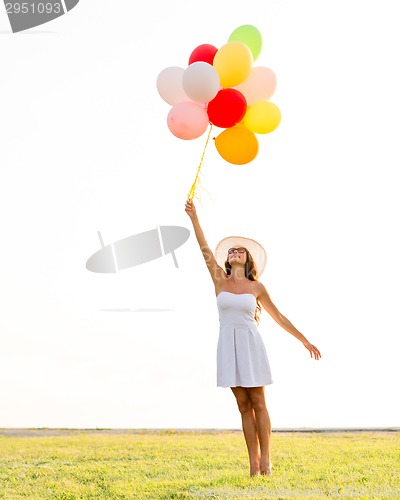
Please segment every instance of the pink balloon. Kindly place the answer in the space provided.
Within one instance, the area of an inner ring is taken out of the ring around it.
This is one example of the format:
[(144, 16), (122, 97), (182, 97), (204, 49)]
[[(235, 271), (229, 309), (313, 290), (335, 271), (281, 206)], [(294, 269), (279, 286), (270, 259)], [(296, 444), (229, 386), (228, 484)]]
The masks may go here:
[(207, 111), (204, 107), (199, 104), (192, 102), (182, 102), (173, 106), (169, 112), (167, 118), (167, 125), (172, 134), (181, 139), (190, 140), (200, 137), (207, 129), (209, 122)]
[(276, 77), (273, 71), (266, 67), (253, 67), (250, 74), (246, 80), (240, 84), (234, 87), (234, 88), (238, 90), (245, 96), (248, 106), (250, 106), (262, 100), (269, 100), (272, 96), (276, 88)]

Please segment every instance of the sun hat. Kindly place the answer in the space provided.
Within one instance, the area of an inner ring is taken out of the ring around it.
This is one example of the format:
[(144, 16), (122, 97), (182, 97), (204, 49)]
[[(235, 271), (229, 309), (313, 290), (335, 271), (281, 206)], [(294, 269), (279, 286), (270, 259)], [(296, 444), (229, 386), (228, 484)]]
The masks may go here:
[(258, 278), (262, 274), (266, 266), (267, 256), (266, 252), (263, 246), (253, 239), (239, 236), (230, 236), (221, 240), (217, 245), (215, 251), (215, 255), (218, 265), (225, 269), (224, 263), (227, 259), (228, 250), (233, 247), (245, 247), (250, 253), (256, 265)]

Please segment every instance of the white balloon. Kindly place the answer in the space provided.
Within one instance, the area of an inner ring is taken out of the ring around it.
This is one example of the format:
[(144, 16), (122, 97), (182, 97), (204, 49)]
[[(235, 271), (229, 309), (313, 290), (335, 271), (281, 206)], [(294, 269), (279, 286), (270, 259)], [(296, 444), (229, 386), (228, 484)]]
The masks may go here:
[(215, 68), (208, 63), (199, 61), (191, 64), (184, 72), (182, 79), (183, 88), (185, 93), (194, 101), (201, 103), (207, 103), (213, 99), (220, 89), (220, 78)]
[(162, 99), (172, 106), (180, 102), (189, 101), (193, 101), (185, 92), (182, 85), (182, 79), (185, 69), (180, 67), (172, 66), (174, 67), (168, 67), (161, 71), (157, 79), (157, 89)]

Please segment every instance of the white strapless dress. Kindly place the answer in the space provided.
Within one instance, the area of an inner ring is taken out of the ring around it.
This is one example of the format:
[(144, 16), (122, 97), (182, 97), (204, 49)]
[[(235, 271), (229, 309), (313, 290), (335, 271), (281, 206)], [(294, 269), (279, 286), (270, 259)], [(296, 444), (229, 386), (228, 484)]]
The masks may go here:
[(264, 343), (257, 328), (257, 324), (254, 318), (254, 314), (257, 303), (254, 295), (250, 293), (239, 294), (223, 291), (217, 295), (217, 305), (219, 314), (220, 328), (217, 350), (217, 387), (258, 387), (273, 384), (270, 367)]

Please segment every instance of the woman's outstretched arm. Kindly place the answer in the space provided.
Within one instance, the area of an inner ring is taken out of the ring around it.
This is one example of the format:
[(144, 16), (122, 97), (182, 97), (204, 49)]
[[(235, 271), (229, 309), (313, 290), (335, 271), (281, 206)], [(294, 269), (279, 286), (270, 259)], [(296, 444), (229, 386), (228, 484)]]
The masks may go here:
[(317, 360), (321, 358), (320, 352), (315, 346), (311, 344), (301, 332), (297, 330), (293, 324), (283, 315), (280, 312), (277, 308), (273, 303), (264, 285), (259, 282), (260, 292), (258, 298), (261, 304), (264, 308), (279, 325), (296, 338), (301, 341), (306, 348), (310, 353), (311, 357), (313, 357)]
[(204, 233), (200, 225), (197, 214), (195, 206), (192, 200), (187, 200), (186, 203), (185, 210), (191, 220), (195, 234), (196, 238), (198, 242), (207, 266), (215, 285), (217, 280), (221, 278), (221, 273), (223, 273), (223, 269), (218, 265), (214, 255), (207, 243)]

